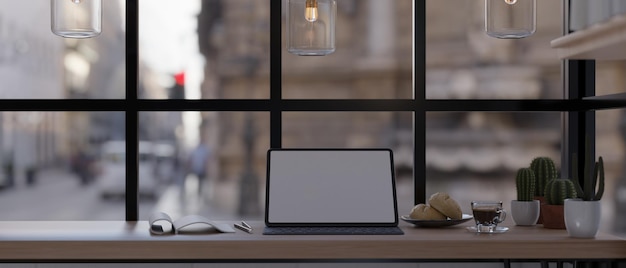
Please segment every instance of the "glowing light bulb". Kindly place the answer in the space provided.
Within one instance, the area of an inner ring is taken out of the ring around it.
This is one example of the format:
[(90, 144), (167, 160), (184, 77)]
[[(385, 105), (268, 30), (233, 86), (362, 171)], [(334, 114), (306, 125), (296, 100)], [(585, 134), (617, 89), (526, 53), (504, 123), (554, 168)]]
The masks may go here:
[(71, 0), (72, 2), (76, 4), (80, 4), (81, 2), (81, 0)]
[(310, 22), (314, 22), (317, 21), (318, 17), (318, 5), (317, 0), (306, 0), (305, 9), (305, 19)]
[(504, 0), (505, 2), (506, 3), (510, 5), (512, 5), (517, 3), (517, 0)]
[(336, 14), (337, 4), (336, 0), (286, 0), (286, 34), (287, 48), (288, 52), (300, 56), (323, 56), (331, 54), (335, 51), (335, 34)]

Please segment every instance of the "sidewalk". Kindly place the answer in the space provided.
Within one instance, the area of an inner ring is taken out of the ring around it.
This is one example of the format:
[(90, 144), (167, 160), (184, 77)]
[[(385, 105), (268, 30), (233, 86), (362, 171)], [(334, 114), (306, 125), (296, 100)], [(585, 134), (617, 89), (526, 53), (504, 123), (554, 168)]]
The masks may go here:
[[(237, 214), (238, 199), (239, 195), (238, 183), (234, 181), (218, 182), (211, 180), (207, 181), (202, 196), (199, 195), (197, 189), (197, 178), (192, 175), (188, 175), (185, 180), (185, 184), (172, 184), (165, 189), (154, 207), (154, 211), (159, 211), (167, 213), (173, 218), (178, 218), (186, 215), (195, 214), (201, 215), (213, 220), (238, 220), (241, 218)], [(248, 220), (262, 220), (262, 214), (257, 217)]]

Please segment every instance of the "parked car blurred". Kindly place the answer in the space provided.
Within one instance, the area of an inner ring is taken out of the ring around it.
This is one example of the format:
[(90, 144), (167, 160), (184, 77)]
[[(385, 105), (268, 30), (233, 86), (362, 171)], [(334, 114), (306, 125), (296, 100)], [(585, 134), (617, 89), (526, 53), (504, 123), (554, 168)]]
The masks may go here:
[[(103, 199), (122, 198), (125, 196), (126, 188), (126, 162), (125, 141), (109, 141), (102, 145), (100, 157), (100, 165), (101, 171), (97, 179), (98, 191)], [(151, 142), (139, 141), (138, 156), (139, 192), (139, 198), (156, 199), (157, 195), (157, 184), (154, 178), (154, 167), (155, 165)]]
[(162, 183), (170, 183), (174, 181), (178, 167), (178, 163), (176, 146), (172, 142), (162, 141), (157, 142), (153, 142), (152, 149), (155, 160), (155, 169), (154, 173), (156, 179), (157, 179)]

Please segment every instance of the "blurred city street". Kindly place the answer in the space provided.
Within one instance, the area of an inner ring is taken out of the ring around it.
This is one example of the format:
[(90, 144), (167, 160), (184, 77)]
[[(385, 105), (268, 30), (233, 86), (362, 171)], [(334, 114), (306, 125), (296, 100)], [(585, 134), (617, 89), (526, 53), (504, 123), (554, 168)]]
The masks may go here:
[[(39, 172), (35, 184), (27, 185), (20, 180), (14, 187), (0, 190), (0, 220), (49, 220), (53, 221), (68, 220), (125, 220), (125, 202), (122, 196), (104, 199), (99, 191), (97, 182), (86, 185), (81, 184), (77, 176), (64, 169), (47, 169)], [(209, 182), (206, 187), (209, 191), (200, 199), (197, 189), (197, 180), (193, 175), (189, 175), (184, 185), (180, 183), (164, 183), (158, 187), (155, 200), (140, 198), (139, 206), (139, 220), (148, 220), (150, 214), (156, 211), (166, 212), (174, 218), (190, 214), (199, 214), (217, 220), (229, 220), (236, 217), (236, 212), (238, 184), (234, 182), (215, 183)], [(255, 219), (262, 219), (260, 215)]]
[[(102, 198), (96, 182), (83, 186), (75, 175), (63, 169), (48, 169), (39, 172), (36, 182), (29, 186), (19, 181), (14, 188), (0, 190), (0, 220), (7, 220), (125, 220), (125, 204), (123, 198)], [(213, 220), (230, 221), (234, 220), (263, 221), (263, 207), (265, 202), (264, 185), (260, 185), (258, 205), (262, 212), (255, 215), (238, 215), (237, 210), (240, 201), (239, 190), (240, 184), (234, 180), (208, 180), (199, 195), (197, 179), (194, 175), (186, 175), (184, 185), (180, 180), (175, 180), (171, 183), (164, 183), (159, 186), (154, 200), (141, 198), (139, 204), (139, 220), (148, 220), (152, 212), (164, 212), (170, 215), (174, 220), (183, 216), (193, 214), (201, 215)], [(440, 191), (448, 192), (460, 205), (464, 213), (470, 214), (469, 202), (473, 200), (500, 200), (504, 202), (505, 209), (510, 210), (510, 200), (516, 196), (512, 177), (501, 176), (492, 180), (490, 186), (486, 187), (483, 178), (456, 178), (449, 181), (428, 183), (427, 195)], [(413, 182), (407, 178), (397, 179), (398, 207), (398, 215), (408, 215), (413, 206)], [(602, 223), (602, 230), (610, 231), (613, 225), (612, 212), (613, 206), (606, 201), (603, 207), (607, 220)], [(506, 221), (510, 225), (515, 224), (510, 217)], [(20, 209), (16, 209), (16, 204), (21, 204)], [(179, 177), (185, 176), (181, 173)]]
[[(124, 220), (125, 214), (123, 197), (103, 199), (99, 192), (97, 182), (86, 185), (82, 185), (74, 174), (62, 169), (48, 169), (39, 172), (36, 183), (29, 186), (19, 182), (12, 188), (0, 190), (0, 220)], [(147, 220), (152, 212), (159, 211), (167, 213), (174, 219), (191, 214), (198, 214), (214, 220), (233, 220), (243, 216), (247, 220), (263, 220), (263, 214), (241, 216), (236, 213), (239, 202), (239, 182), (232, 180), (226, 180), (218, 182), (210, 180), (206, 183), (202, 197), (198, 194), (196, 177), (192, 175), (187, 175), (184, 184), (176, 181), (170, 184), (159, 185), (156, 200), (140, 199), (139, 206), (139, 220)], [(398, 191), (399, 215), (408, 214), (413, 205), (412, 184), (411, 180), (400, 180), (397, 185)], [(263, 210), (265, 196), (264, 191), (264, 185), (260, 185), (258, 207)], [(16, 204), (28, 205), (16, 209)]]
[[(0, 219), (5, 220), (120, 220), (125, 220), (124, 199), (103, 200), (94, 184), (82, 185), (74, 174), (62, 169), (48, 169), (40, 171), (37, 177), (37, 182), (29, 186), (18, 182), (14, 187), (0, 191)], [(151, 210), (154, 206), (154, 202), (140, 202), (140, 212)]]

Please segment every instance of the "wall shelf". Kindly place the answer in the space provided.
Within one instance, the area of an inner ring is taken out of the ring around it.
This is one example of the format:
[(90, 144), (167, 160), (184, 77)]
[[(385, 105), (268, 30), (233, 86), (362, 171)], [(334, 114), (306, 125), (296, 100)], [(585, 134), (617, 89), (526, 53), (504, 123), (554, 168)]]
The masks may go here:
[(626, 60), (626, 14), (612, 17), (610, 20), (595, 24), (585, 29), (577, 31), (573, 33), (556, 39), (551, 42), (551, 46), (557, 50), (558, 56), (562, 59), (578, 59), (601, 60)]

